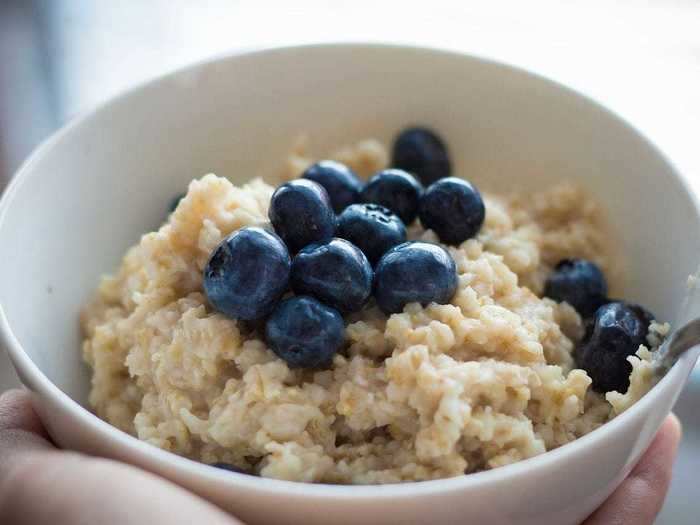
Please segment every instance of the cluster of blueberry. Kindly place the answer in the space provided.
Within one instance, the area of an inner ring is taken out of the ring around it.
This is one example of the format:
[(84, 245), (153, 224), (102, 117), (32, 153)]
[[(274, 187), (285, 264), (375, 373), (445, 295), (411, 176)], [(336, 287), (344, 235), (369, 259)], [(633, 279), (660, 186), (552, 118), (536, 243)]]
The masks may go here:
[[(266, 319), (265, 336), (272, 350), (292, 367), (310, 368), (327, 366), (344, 341), (344, 315), (361, 309), (373, 294), (377, 304), (386, 314), (400, 312), (407, 303), (447, 303), (457, 288), (457, 271), (451, 255), (439, 245), (425, 242), (406, 242), (406, 226), (418, 218), (425, 228), (433, 230), (444, 244), (458, 244), (476, 235), (484, 222), (485, 208), (480, 193), (467, 181), (450, 176), (451, 164), (444, 142), (433, 132), (424, 128), (409, 128), (400, 133), (393, 145), (392, 168), (378, 172), (365, 185), (348, 166), (332, 161), (321, 161), (308, 168), (300, 178), (278, 187), (271, 198), (269, 217), (272, 228), (250, 227), (235, 231), (215, 249), (204, 271), (204, 290), (213, 308), (226, 315), (241, 320)], [(580, 259), (562, 260), (546, 280), (544, 296), (572, 305), (585, 321), (586, 335), (576, 351), (577, 365), (588, 372), (598, 392), (627, 390), (631, 366), (627, 360), (644, 343), (653, 315), (638, 305), (608, 298), (605, 276), (593, 262)], [(296, 295), (280, 300), (290, 288)]]
[(566, 302), (576, 309), (583, 319), (586, 330), (585, 336), (576, 351), (575, 357), (578, 366), (586, 371), (591, 378), (593, 389), (601, 393), (613, 390), (625, 392), (629, 385), (629, 376), (632, 369), (627, 357), (634, 354), (641, 344), (645, 344), (650, 323), (654, 320), (654, 316), (646, 309), (638, 305), (607, 297), (608, 288), (604, 275), (598, 266), (592, 262), (580, 259), (566, 259), (559, 263), (546, 281), (544, 295), (557, 301)]
[[(400, 312), (407, 303), (447, 303), (457, 289), (457, 272), (454, 260), (442, 246), (430, 242), (406, 242), (406, 225), (419, 218), (424, 227), (433, 230), (445, 244), (457, 244), (477, 234), (484, 220), (485, 208), (479, 191), (466, 181), (450, 176), (451, 167), (445, 144), (433, 132), (424, 128), (410, 128), (400, 133), (394, 144), (391, 169), (380, 171), (365, 184), (345, 165), (332, 161), (321, 161), (308, 168), (300, 178), (281, 185), (272, 196), (269, 209), (271, 228), (249, 227), (234, 232), (214, 250), (204, 270), (204, 289), (210, 303), (216, 310), (230, 317), (243, 320), (265, 319), (265, 337), (272, 350), (292, 367), (326, 367), (343, 342), (345, 325), (343, 315), (360, 310), (373, 294), (378, 306), (387, 314)], [(280, 300), (290, 287), (295, 296)]]

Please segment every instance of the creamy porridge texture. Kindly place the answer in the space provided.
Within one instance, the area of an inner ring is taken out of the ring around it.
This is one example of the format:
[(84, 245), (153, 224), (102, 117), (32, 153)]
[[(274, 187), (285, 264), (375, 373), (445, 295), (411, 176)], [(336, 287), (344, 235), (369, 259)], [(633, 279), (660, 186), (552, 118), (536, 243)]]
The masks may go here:
[[(668, 327), (652, 322), (647, 346), (628, 358), (632, 368), (628, 392), (595, 393), (587, 372), (574, 367), (573, 351), (585, 333), (581, 318), (571, 306), (541, 297), (547, 274), (563, 258), (580, 257), (596, 262), (614, 285), (617, 268), (602, 215), (594, 202), (575, 186), (565, 184), (528, 195), (485, 195), (486, 219), (477, 237), (447, 248), (458, 268), (458, 289), (449, 304), (408, 305), (403, 312), (387, 316), (371, 303), (363, 310), (346, 316), (346, 345), (326, 370), (291, 369), (268, 348), (256, 326), (228, 318), (212, 310), (203, 291), (202, 272), (212, 251), (228, 234), (242, 227), (265, 224), (273, 187), (258, 178), (238, 188), (224, 178), (208, 175), (191, 183), (187, 195), (158, 231), (147, 234), (128, 251), (117, 273), (101, 280), (96, 300), (83, 310), (84, 355), (93, 372), (90, 402), (98, 415), (117, 427), (163, 449), (206, 463), (224, 462), (263, 476), (297, 481), (343, 483), (382, 483), (440, 478), (494, 468), (544, 453), (590, 432), (633, 404), (652, 387), (650, 352)], [(342, 149), (334, 156), (364, 177), (386, 166), (389, 157), (380, 142), (369, 140)], [(289, 158), (284, 177), (296, 177), (311, 163), (301, 144)], [(415, 221), (408, 229), (409, 238), (438, 242), (436, 235)]]

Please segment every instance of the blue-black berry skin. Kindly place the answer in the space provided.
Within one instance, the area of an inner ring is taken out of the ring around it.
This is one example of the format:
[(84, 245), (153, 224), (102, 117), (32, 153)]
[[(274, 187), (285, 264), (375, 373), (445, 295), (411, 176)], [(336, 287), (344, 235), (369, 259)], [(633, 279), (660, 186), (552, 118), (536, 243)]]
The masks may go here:
[(396, 138), (393, 145), (391, 166), (410, 172), (418, 177), (424, 185), (428, 185), (442, 178), (450, 176), (452, 167), (447, 148), (443, 140), (432, 130), (422, 127), (413, 127), (403, 130)]
[(656, 319), (655, 315), (646, 308), (636, 303), (631, 302), (618, 299), (610, 299), (606, 299), (605, 304), (612, 303), (622, 303), (635, 313), (639, 319), (642, 324), (645, 336), (648, 332), (650, 324)]
[(344, 313), (359, 311), (367, 301), (372, 291), (373, 273), (372, 267), (363, 252), (347, 240), (335, 238), (324, 244), (312, 244), (302, 249), (293, 259), (290, 280), (293, 291), (298, 295), (311, 295), (328, 305)]
[(622, 302), (612, 302), (602, 306), (596, 311), (594, 320), (593, 329), (587, 342), (580, 349), (577, 354), (578, 366), (587, 372), (592, 380), (592, 388), (596, 391), (602, 393), (615, 390), (624, 394), (629, 386), (629, 376), (633, 368), (626, 358), (635, 353), (641, 344), (645, 344), (648, 326), (640, 317), (639, 312)]
[(404, 224), (398, 216), (385, 207), (374, 204), (355, 204), (348, 207), (338, 218), (338, 236), (349, 241), (360, 249), (373, 265), (391, 248), (406, 241), (406, 229)]
[(443, 243), (457, 245), (475, 236), (479, 231), (485, 219), (485, 206), (480, 193), (475, 187), (465, 180), (454, 177), (447, 177), (436, 182), (426, 189), (421, 199), (419, 207), (419, 214), (422, 225), (427, 229), (433, 230)]
[(455, 262), (447, 251), (439, 245), (425, 242), (408, 242), (393, 248), (382, 257), (376, 266), (375, 279), (375, 297), (378, 305), (385, 314), (401, 312), (406, 304), (416, 302), (425, 305), (432, 303), (445, 304), (451, 300), (457, 289), (458, 279)]
[[(648, 334), (650, 325), (656, 318), (648, 309), (638, 304), (616, 299), (607, 298), (599, 309), (608, 304), (613, 303), (620, 303), (626, 305), (638, 318), (641, 323), (641, 331), (644, 335)], [(593, 333), (595, 326), (595, 315), (591, 317), (583, 318), (584, 336), (577, 346), (574, 352), (574, 358), (577, 363), (581, 363), (582, 356)]]
[(285, 245), (276, 234), (257, 227), (248, 227), (234, 232), (218, 245), (212, 253), (203, 271), (203, 284), (206, 295), (213, 308), (231, 318), (243, 320), (255, 320), (263, 317), (272, 311), (282, 295), (288, 288), (291, 265), (291, 258)]
[(267, 321), (265, 330), (267, 343), (275, 354), (286, 362), (290, 368), (320, 368), (329, 366), (335, 353), (341, 348), (344, 340), (344, 320), (338, 311), (309, 296), (295, 296), (281, 301)]
[(302, 177), (313, 181), (324, 187), (328, 194), (333, 208), (336, 214), (340, 213), (349, 205), (359, 202), (363, 183), (355, 173), (350, 168), (343, 164), (332, 160), (324, 160), (311, 165), (302, 175)]
[(637, 316), (642, 324), (643, 328), (644, 336), (648, 334), (650, 324), (656, 319), (655, 315), (646, 308), (640, 305), (634, 303), (621, 301), (616, 302), (622, 302), (628, 306)]
[(316, 182), (306, 179), (298, 179), (286, 183), (277, 188), (272, 195), (268, 214), (271, 222), (277, 234), (283, 239), (291, 253), (295, 253), (308, 244), (330, 240), (335, 234), (337, 219), (332, 207), (328, 194), (324, 188)]
[(388, 169), (380, 172), (371, 177), (361, 192), (361, 200), (366, 203), (373, 203), (381, 205), (389, 209), (399, 216), (406, 226), (410, 224), (415, 220), (418, 213), (418, 205), (424, 189), (412, 174), (399, 169)]
[(582, 259), (566, 259), (559, 262), (553, 271), (548, 277), (545, 283), (544, 296), (559, 302), (568, 302), (584, 319), (593, 316), (598, 308), (608, 302), (606, 298), (608, 288), (606, 280), (601, 270), (595, 263)]

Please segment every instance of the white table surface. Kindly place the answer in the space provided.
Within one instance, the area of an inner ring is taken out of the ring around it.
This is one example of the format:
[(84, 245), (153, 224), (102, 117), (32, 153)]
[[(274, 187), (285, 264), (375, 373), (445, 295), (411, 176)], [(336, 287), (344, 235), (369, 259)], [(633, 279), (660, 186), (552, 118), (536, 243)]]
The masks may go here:
[[(38, 2), (48, 36), (43, 44), (52, 50), (50, 74), (57, 88), (52, 101), (57, 122), (62, 122), (137, 82), (203, 58), (243, 48), (294, 43), (367, 40), (401, 42), (463, 50), (521, 66), (557, 80), (595, 98), (631, 121), (665, 151), (696, 191), (700, 191), (700, 0), (614, 1), (553, 0), (472, 2), (437, 0), (427, 1), (311, 0), (297, 2), (213, 0), (198, 3), (179, 0), (96, 2), (86, 0)], [(700, 468), (700, 422), (694, 400), (700, 399), (700, 385), (697, 379), (677, 406), (687, 426), (669, 500), (657, 523), (678, 525), (698, 523), (700, 490), (694, 480)], [(4, 357), (0, 355), (0, 389), (16, 381)]]

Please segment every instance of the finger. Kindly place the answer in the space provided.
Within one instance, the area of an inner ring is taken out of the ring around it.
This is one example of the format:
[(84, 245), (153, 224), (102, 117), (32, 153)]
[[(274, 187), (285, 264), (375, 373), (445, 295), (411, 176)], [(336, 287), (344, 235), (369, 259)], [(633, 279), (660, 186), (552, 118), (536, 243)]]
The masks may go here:
[(56, 450), (45, 437), (45, 431), (31, 405), (31, 396), (27, 391), (13, 390), (0, 395), (0, 523), (11, 523), (17, 525), (48, 523), (55, 525), (164, 523), (174, 525), (204, 522), (217, 525), (231, 525), (240, 523), (212, 505), (179, 487), (153, 475), (119, 463)]
[(51, 450), (53, 448), (43, 427), (31, 404), (31, 396), (28, 392), (21, 390), (10, 390), (0, 395), (0, 489), (2, 485), (3, 476), (8, 473), (11, 467), (22, 459), (26, 453)]
[(681, 426), (676, 416), (671, 414), (663, 423), (649, 448), (627, 478), (595, 513), (585, 521), (585, 525), (652, 525), (663, 504), (670, 483), (673, 464), (681, 436)]
[(45, 431), (40, 420), (32, 407), (31, 400), (31, 395), (28, 391), (17, 389), (12, 389), (5, 392), (0, 395), (0, 431), (4, 429), (19, 429), (45, 436)]
[(11, 523), (15, 525), (32, 525), (38, 523), (50, 523), (54, 525), (92, 525), (97, 523), (107, 525), (133, 525), (145, 523), (167, 523), (171, 525), (188, 525), (194, 523), (205, 523), (213, 525), (240, 525), (240, 522), (204, 500), (169, 482), (156, 476), (116, 462), (63, 452), (55, 452), (34, 455), (13, 477), (4, 494), (0, 494), (0, 523)]

